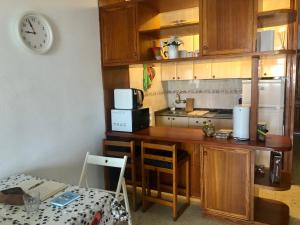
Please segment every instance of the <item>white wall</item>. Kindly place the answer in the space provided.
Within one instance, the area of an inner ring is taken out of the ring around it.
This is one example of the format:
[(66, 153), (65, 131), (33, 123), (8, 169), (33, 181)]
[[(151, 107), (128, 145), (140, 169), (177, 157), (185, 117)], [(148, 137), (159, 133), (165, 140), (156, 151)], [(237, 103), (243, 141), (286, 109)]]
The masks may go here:
[[(97, 0), (0, 0), (0, 136), (0, 178), (19, 173), (26, 173), (77, 184), (82, 164), (86, 151), (95, 153), (100, 151), (101, 141), (104, 135), (105, 124), (104, 119), (102, 82), (100, 64), (100, 49)], [(53, 48), (47, 55), (36, 55), (19, 45), (16, 30), (14, 26), (19, 16), (30, 9), (43, 14), (48, 17), (54, 30), (55, 39)], [(100, 176), (93, 180), (99, 185)]]

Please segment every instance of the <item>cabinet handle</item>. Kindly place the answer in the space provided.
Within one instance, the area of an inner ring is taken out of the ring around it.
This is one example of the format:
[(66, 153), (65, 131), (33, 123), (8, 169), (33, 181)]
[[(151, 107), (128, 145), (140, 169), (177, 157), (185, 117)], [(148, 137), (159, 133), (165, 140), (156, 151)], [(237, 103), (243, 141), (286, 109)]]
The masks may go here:
[(215, 79), (215, 75), (213, 75), (212, 78)]
[(170, 120), (170, 118), (167, 119)]
[(266, 72), (262, 75), (267, 76), (267, 73)]
[(197, 76), (194, 76), (194, 79), (197, 79)]
[(172, 118), (173, 122), (175, 119), (176, 118)]
[(175, 77), (173, 77), (173, 80), (175, 80)]
[(205, 151), (203, 152), (204, 156), (207, 156), (207, 151)]
[(196, 123), (199, 123), (199, 121), (196, 121)]
[(208, 46), (207, 45), (203, 45), (203, 49), (206, 50), (208, 49)]
[(177, 77), (178, 81), (180, 78), (181, 77)]

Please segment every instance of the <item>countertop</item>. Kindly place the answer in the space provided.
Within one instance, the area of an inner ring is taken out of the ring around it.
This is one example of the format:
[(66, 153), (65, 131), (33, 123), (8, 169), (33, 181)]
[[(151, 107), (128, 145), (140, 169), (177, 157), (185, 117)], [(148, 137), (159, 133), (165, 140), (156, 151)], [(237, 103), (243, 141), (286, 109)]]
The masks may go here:
[[(186, 110), (182, 108), (178, 108), (173, 112), (169, 108), (165, 109), (155, 112), (155, 116), (169, 116), (182, 117), (201, 118), (221, 119), (232, 119), (233, 115), (232, 114), (232, 110), (230, 109), (196, 109), (192, 112), (194, 113), (188, 113), (184, 111)], [(197, 112), (204, 111), (202, 112), (207, 111), (207, 113), (205, 113), (202, 115), (195, 115), (195, 112), (199, 111)]]
[(201, 129), (187, 128), (161, 127), (151, 127), (131, 133), (127, 132), (123, 132), (109, 131), (106, 133), (107, 137), (115, 137), (132, 139), (147, 140), (168, 141), (182, 143), (190, 143), (206, 145), (210, 145), (224, 147), (231, 147), (249, 149), (253, 150), (274, 151), (290, 151), (292, 146), (290, 138), (285, 136), (280, 136), (270, 135), (270, 138), (267, 137), (266, 143), (255, 141), (242, 141), (231, 139), (217, 139), (213, 137), (206, 137)]

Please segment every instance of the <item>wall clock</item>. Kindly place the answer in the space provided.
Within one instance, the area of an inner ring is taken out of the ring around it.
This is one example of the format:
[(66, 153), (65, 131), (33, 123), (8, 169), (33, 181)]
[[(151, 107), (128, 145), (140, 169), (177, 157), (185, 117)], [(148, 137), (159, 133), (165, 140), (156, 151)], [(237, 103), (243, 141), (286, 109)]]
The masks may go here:
[(18, 26), (18, 33), (22, 43), (28, 48), (34, 52), (37, 53), (42, 54), (48, 52), (52, 46), (53, 42), (53, 33), (50, 24), (46, 18), (40, 14), (33, 12), (29, 12), (22, 16), (19, 21)]

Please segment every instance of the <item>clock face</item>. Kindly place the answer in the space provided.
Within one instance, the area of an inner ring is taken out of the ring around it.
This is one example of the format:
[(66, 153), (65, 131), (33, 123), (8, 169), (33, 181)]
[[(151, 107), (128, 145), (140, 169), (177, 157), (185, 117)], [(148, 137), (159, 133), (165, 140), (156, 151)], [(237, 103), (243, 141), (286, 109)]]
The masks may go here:
[(19, 26), (18, 29), (21, 40), (27, 47), (37, 53), (45, 53), (51, 48), (53, 40), (53, 36), (51, 27), (47, 20), (42, 16), (38, 14), (33, 13), (29, 13), (29, 14), (24, 15), (19, 22)]

